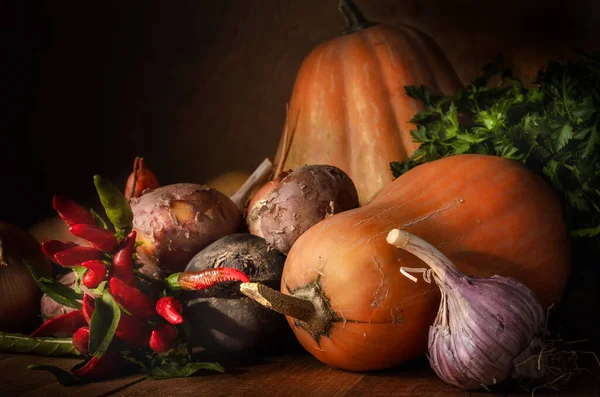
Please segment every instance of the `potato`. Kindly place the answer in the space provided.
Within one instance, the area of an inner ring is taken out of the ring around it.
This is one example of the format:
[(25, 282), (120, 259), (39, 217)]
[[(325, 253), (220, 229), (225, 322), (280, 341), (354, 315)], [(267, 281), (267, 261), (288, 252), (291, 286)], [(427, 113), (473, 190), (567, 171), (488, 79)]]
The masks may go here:
[(137, 234), (137, 242), (142, 244), (136, 250), (137, 261), (145, 266), (141, 269), (145, 274), (156, 277), (183, 270), (191, 258), (202, 249), (223, 236), (237, 232), (244, 223), (241, 212), (231, 199), (219, 191), (204, 185), (188, 183), (178, 183), (160, 187), (131, 200), (133, 215), (133, 228)]
[(308, 229), (323, 219), (337, 213), (358, 207), (358, 196), (356, 188), (350, 177), (343, 171), (335, 166), (327, 165), (307, 165), (284, 173), (258, 190), (250, 203), (246, 220), (251, 233), (264, 238), (269, 244), (283, 253), (287, 254), (295, 241)]
[(225, 194), (230, 197), (235, 194), (238, 190), (250, 176), (251, 174), (241, 171), (230, 171), (223, 174), (214, 177), (205, 183), (206, 185), (219, 191)]
[(57, 214), (40, 220), (33, 225), (28, 229), (29, 233), (39, 242), (42, 243), (49, 240), (70, 241), (74, 242), (80, 245), (89, 246), (90, 244), (87, 240), (77, 237), (70, 233), (69, 227)]
[[(188, 342), (192, 348), (204, 349), (198, 354), (202, 359), (225, 361), (233, 360), (250, 361), (275, 349), (282, 350), (293, 345), (294, 337), (283, 316), (258, 304), (240, 293), (238, 289), (229, 282), (200, 291), (184, 291), (183, 299), (184, 316), (189, 320), (191, 332)], [(264, 239), (248, 233), (238, 233), (221, 238), (207, 247), (192, 258), (185, 270), (192, 271), (223, 267), (231, 267), (242, 271), (252, 280), (279, 289), (285, 258), (283, 254), (269, 247)]]

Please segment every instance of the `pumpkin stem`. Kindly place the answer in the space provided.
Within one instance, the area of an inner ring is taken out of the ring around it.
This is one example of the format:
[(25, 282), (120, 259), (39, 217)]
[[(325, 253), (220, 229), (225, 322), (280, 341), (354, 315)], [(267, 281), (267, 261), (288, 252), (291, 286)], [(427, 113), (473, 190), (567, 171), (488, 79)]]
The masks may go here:
[(344, 16), (347, 22), (347, 29), (344, 34), (354, 33), (367, 28), (378, 24), (371, 22), (366, 19), (359, 8), (355, 4), (353, 0), (340, 0), (339, 9)]
[(307, 331), (318, 341), (319, 336), (327, 333), (331, 327), (334, 317), (326, 301), (320, 292), (320, 288), (316, 287), (303, 289), (300, 294), (301, 297), (287, 295), (274, 290), (262, 284), (253, 282), (240, 283), (240, 292), (260, 304), (279, 313), (296, 319), (296, 324)]

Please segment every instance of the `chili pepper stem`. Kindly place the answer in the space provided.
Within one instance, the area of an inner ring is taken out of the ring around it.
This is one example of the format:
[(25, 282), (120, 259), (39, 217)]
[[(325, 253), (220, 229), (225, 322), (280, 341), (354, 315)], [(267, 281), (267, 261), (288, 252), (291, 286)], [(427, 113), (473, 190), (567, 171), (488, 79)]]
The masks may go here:
[(171, 290), (180, 290), (182, 289), (180, 285), (179, 284), (178, 280), (181, 273), (173, 273), (164, 279), (164, 281), (167, 287)]

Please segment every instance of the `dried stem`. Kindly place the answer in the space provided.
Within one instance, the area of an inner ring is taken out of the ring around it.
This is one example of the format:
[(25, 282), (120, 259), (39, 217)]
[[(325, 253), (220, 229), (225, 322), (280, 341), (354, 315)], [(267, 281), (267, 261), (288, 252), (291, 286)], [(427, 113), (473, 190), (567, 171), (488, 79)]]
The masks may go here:
[(300, 108), (297, 111), (293, 128), (292, 128), (290, 132), (289, 125), (289, 113), (288, 104), (286, 104), (286, 119), (282, 139), (281, 144), (275, 157), (275, 167), (274, 165), (275, 170), (273, 174), (273, 179), (279, 176), (283, 170), (284, 164), (287, 159), (296, 130), (299, 119)]
[[(392, 229), (387, 236), (386, 241), (398, 248), (404, 249), (417, 257), (423, 261), (430, 267), (434, 274), (434, 278), (436, 282), (446, 284), (451, 283), (453, 278), (460, 277), (460, 272), (456, 266), (442, 253), (430, 243), (406, 231), (399, 229)], [(404, 270), (413, 271), (417, 271), (421, 272), (421, 269), (402, 268)], [(425, 276), (429, 276), (427, 272), (423, 272)]]
[(244, 211), (248, 200), (255, 189), (268, 181), (273, 170), (273, 165), (269, 159), (265, 158), (263, 161), (235, 193), (231, 196), (231, 200), (235, 203), (243, 213)]

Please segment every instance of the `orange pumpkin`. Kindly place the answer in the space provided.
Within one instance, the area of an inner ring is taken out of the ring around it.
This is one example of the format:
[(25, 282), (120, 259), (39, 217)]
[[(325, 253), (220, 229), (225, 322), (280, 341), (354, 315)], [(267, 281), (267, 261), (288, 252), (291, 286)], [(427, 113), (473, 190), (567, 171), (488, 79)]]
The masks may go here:
[(400, 267), (419, 268), (427, 267), (418, 258), (387, 243), (386, 236), (391, 229), (400, 227), (426, 240), (438, 248), (465, 273), (478, 276), (491, 276), (495, 274), (517, 278), (531, 289), (546, 307), (559, 301), (571, 268), (570, 239), (559, 199), (540, 177), (518, 162), (500, 157), (479, 155), (457, 155), (421, 165), (404, 174), (385, 188), (366, 206), (337, 214), (320, 222), (301, 235), (289, 252), (282, 277), (281, 293), (310, 300), (318, 313), (308, 321), (301, 321), (288, 316), (289, 323), (303, 347), (324, 363), (334, 367), (359, 371), (389, 368), (426, 353), (427, 332), (439, 308), (439, 288), (422, 280), (415, 283), (399, 272)]
[(388, 164), (393, 161), (403, 161), (413, 154), (417, 147), (409, 132), (415, 125), (407, 123), (422, 106), (406, 95), (404, 85), (425, 85), (436, 93), (453, 94), (460, 89), (461, 83), (451, 64), (433, 40), (423, 32), (406, 25), (388, 26), (367, 22), (351, 1), (343, 0), (339, 6), (348, 21), (348, 31), (342, 35), (320, 44), (304, 60), (297, 75), (288, 108), (286, 123), (274, 161), (277, 170), (294, 169), (307, 164), (330, 164), (340, 168), (350, 175), (357, 188), (361, 205), (366, 203), (381, 189), (393, 180)]

